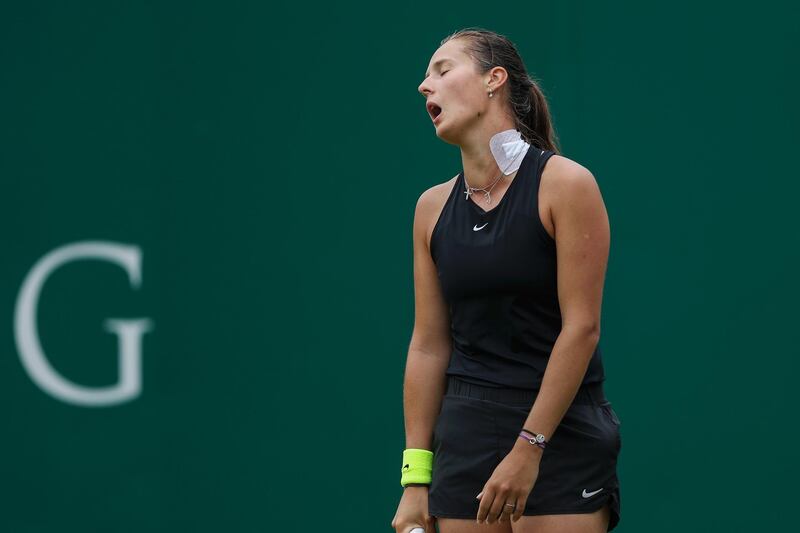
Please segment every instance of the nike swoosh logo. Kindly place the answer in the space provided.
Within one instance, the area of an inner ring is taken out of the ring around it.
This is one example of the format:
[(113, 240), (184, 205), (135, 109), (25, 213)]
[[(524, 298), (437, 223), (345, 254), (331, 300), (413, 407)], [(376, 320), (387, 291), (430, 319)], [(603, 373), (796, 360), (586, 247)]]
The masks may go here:
[(473, 231), (478, 231), (482, 229), (487, 225), (488, 225), (488, 222), (479, 228), (477, 225), (477, 224), (473, 227)]
[(582, 496), (584, 498), (588, 498), (598, 493), (604, 489), (602, 488), (592, 492), (587, 492), (586, 489), (583, 489)]

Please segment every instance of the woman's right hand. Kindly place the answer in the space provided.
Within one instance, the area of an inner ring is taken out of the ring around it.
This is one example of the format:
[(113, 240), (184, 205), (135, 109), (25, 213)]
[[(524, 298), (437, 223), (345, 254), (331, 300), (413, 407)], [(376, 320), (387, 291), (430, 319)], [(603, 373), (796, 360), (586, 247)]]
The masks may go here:
[(409, 533), (414, 527), (421, 527), (425, 529), (425, 533), (436, 533), (435, 518), (428, 515), (428, 486), (406, 486), (391, 524), (397, 533)]

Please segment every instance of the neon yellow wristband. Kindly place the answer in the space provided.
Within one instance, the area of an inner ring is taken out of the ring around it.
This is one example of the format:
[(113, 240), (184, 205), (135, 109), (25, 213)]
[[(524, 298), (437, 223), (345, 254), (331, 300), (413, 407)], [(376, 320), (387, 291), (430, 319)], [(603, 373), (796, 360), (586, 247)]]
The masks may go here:
[(406, 449), (403, 453), (403, 466), (401, 470), (401, 486), (405, 487), (408, 483), (413, 483), (430, 484), (432, 475), (433, 453), (432, 451), (421, 449)]

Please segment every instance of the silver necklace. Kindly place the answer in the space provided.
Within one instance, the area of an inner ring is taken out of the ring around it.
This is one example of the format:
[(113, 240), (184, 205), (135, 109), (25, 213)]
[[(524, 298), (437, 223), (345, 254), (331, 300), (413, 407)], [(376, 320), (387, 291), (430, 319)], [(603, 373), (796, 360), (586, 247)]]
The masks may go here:
[(485, 196), (485, 201), (488, 206), (491, 202), (491, 191), (496, 184), (505, 173), (505, 169), (506, 170), (511, 167), (516, 160), (520, 155), (511, 160), (504, 170), (502, 170), (489, 187), (480, 188), (470, 187), (466, 181), (466, 177), (464, 174), (464, 180), (467, 187), (465, 191), (465, 200), (469, 200), (469, 196), (476, 191), (483, 191)]

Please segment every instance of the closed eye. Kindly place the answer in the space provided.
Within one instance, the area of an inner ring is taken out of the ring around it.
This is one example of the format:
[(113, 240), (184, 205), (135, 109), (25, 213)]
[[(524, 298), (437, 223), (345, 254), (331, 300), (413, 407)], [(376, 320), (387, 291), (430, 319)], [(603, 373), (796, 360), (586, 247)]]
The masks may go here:
[(441, 74), (442, 76), (446, 73), (450, 71), (448, 69), (447, 71), (443, 71)]

